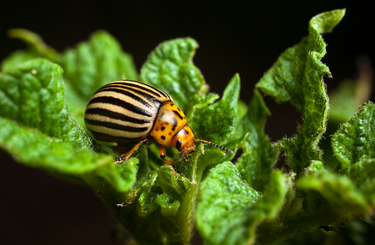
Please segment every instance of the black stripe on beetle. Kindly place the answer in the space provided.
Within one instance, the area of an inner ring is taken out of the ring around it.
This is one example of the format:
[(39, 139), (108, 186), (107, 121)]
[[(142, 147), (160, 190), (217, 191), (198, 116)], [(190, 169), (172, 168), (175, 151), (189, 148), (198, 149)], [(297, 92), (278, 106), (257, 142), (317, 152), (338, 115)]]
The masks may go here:
[(179, 113), (178, 111), (174, 110), (173, 109), (174, 114), (178, 116), (182, 121), (183, 119), (183, 118)]
[[(101, 89), (100, 92), (105, 91), (109, 91), (109, 89), (118, 89), (122, 90), (126, 89), (131, 91), (142, 97), (143, 97), (151, 103), (152, 103), (158, 108), (160, 107), (162, 102), (163, 102), (163, 98), (165, 99), (169, 99), (168, 97), (164, 97), (161, 95), (146, 88), (144, 88), (135, 84), (119, 83), (112, 83)], [(152, 95), (148, 94), (151, 93)]]
[(116, 119), (124, 121), (131, 122), (136, 124), (140, 124), (151, 123), (151, 120), (146, 120), (134, 118), (128, 116), (124, 114), (111, 111), (106, 109), (98, 108), (91, 108), (86, 110), (86, 114), (100, 115), (108, 117), (112, 119)]
[[(154, 95), (157, 97), (161, 98), (162, 97), (166, 97), (158, 91), (151, 87), (146, 84), (138, 82), (136, 83), (142, 84), (141, 86), (133, 83), (115, 82), (116, 83), (111, 83), (110, 85), (114, 84), (119, 85), (125, 85), (125, 86), (134, 88), (134, 90), (141, 91), (141, 92), (145, 91)], [(135, 80), (134, 82), (136, 82)]]
[(95, 120), (85, 119), (85, 122), (88, 124), (92, 125), (105, 127), (111, 129), (115, 129), (123, 131), (132, 132), (144, 132), (148, 130), (150, 128), (146, 127), (142, 127), (140, 128), (125, 126), (114, 123), (98, 121)]
[(147, 107), (150, 108), (152, 108), (152, 105), (151, 105), (139, 96), (139, 94), (135, 94), (125, 90), (118, 88), (106, 88), (100, 91), (101, 92), (105, 92), (103, 91), (110, 92), (115, 92), (124, 95), (137, 101), (141, 103)]
[(163, 97), (170, 98), (171, 98), (170, 95), (163, 91), (157, 88), (147, 84), (143, 83), (144, 82), (134, 81), (136, 82), (142, 85), (142, 86), (146, 86), (150, 88), (155, 90), (163, 95), (165, 96)]
[(89, 104), (96, 103), (103, 103), (116, 105), (124, 108), (135, 113), (149, 117), (153, 117), (151, 113), (144, 110), (143, 109), (136, 106), (118, 98), (106, 96), (100, 96), (102, 97), (98, 97), (91, 100)]

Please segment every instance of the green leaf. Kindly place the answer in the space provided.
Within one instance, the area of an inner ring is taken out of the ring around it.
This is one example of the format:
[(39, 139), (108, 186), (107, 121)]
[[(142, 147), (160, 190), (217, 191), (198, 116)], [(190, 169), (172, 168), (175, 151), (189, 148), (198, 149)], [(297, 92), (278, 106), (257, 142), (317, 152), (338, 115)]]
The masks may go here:
[(375, 106), (372, 102), (369, 102), (361, 106), (359, 111), (349, 122), (342, 124), (337, 132), (332, 138), (332, 149), (341, 166), (340, 173), (349, 177), (356, 185), (372, 206), (375, 202), (375, 178), (372, 173), (375, 169), (375, 135), (372, 129), (374, 124)]
[[(306, 177), (300, 178), (296, 186), (304, 190), (314, 190), (319, 192), (330, 204), (332, 210), (332, 214), (343, 217), (347, 217), (364, 214), (368, 212), (370, 207), (367, 204), (365, 198), (358, 190), (353, 183), (348, 177), (328, 172), (324, 170), (322, 162), (316, 161), (312, 163), (312, 167), (307, 169)], [(316, 209), (321, 209), (321, 207), (316, 207)]]
[(194, 115), (197, 110), (202, 109), (205, 107), (209, 106), (209, 105), (214, 103), (215, 101), (219, 99), (219, 95), (212, 93), (210, 93), (206, 95), (208, 96), (202, 96), (198, 97), (196, 103), (188, 110), (188, 114), (186, 114), (187, 121), (189, 122), (193, 120)]
[(200, 179), (203, 171), (197, 170), (197, 162), (203, 148), (203, 143), (197, 146), (197, 151), (189, 157), (189, 163), (184, 163), (187, 167), (183, 169), (182, 173), (176, 172), (174, 168), (165, 164), (156, 171), (149, 171), (147, 155), (148, 153), (146, 146), (141, 146), (139, 154), (139, 168), (136, 181), (132, 189), (128, 192), (124, 193), (114, 190), (112, 186), (108, 182), (104, 182), (95, 175), (90, 175), (85, 178), (90, 185), (99, 193), (103, 193), (102, 198), (109, 207), (114, 216), (119, 219), (122, 224), (140, 244), (162, 244), (175, 242), (181, 244), (186, 244), (192, 238), (195, 218), (195, 208)]
[(249, 186), (246, 182), (242, 180), (239, 173), (233, 164), (228, 161), (218, 165), (212, 169), (206, 179), (201, 183), (200, 201), (197, 210), (197, 227), (204, 239), (211, 244), (247, 244), (255, 241), (255, 230), (258, 225), (266, 219), (274, 219), (282, 207), (286, 193), (290, 186), (279, 170), (272, 172), (269, 184), (265, 191), (263, 196)]
[(250, 236), (248, 229), (244, 226), (248, 215), (244, 215), (250, 205), (250, 208), (261, 196), (258, 192), (248, 186), (246, 182), (242, 181), (238, 172), (231, 162), (228, 161), (218, 165), (212, 169), (207, 177), (201, 184), (200, 201), (197, 210), (197, 227), (204, 239), (213, 244), (239, 244), (244, 243)]
[(331, 106), (330, 115), (330, 122), (333, 121), (341, 123), (348, 121), (355, 113), (360, 105), (357, 102), (356, 95), (358, 94), (357, 90), (358, 90), (357, 84), (352, 81), (345, 81), (340, 83), (339, 87), (334, 92), (330, 94), (330, 102)]
[(220, 101), (218, 102), (199, 109), (196, 109), (190, 123), (190, 127), (194, 130), (195, 137), (211, 141), (217, 144), (223, 145), (227, 143), (234, 135), (237, 122), (237, 108), (239, 96), (240, 86), (240, 79), (237, 73), (231, 80), (228, 84), (226, 88)]
[(61, 61), (65, 74), (75, 91), (84, 101), (88, 101), (97, 89), (109, 82), (126, 79), (137, 80), (138, 76), (131, 57), (129, 54), (123, 52), (120, 45), (111, 35), (104, 31), (97, 31), (91, 36), (89, 41), (78, 44), (76, 48), (67, 50), (63, 53)]
[(56, 51), (51, 47), (45, 44), (42, 38), (38, 35), (37, 34), (25, 29), (12, 29), (8, 31), (8, 36), (12, 38), (15, 38), (20, 39), (25, 42), (28, 46), (28, 50), (33, 53), (39, 56), (40, 57), (45, 58), (54, 62), (58, 62), (59, 58), (59, 53)]
[(177, 212), (180, 205), (180, 202), (177, 200), (175, 200), (170, 196), (166, 194), (162, 194), (158, 196), (157, 201), (161, 208), (161, 214), (166, 217), (175, 215)]
[(265, 136), (264, 129), (266, 118), (271, 114), (266, 106), (260, 93), (255, 89), (254, 95), (251, 101), (246, 114), (239, 123), (236, 134), (243, 135), (247, 132), (248, 133), (247, 137), (243, 140), (243, 148), (244, 152), (238, 160), (236, 166), (242, 177), (252, 188), (259, 191), (263, 191), (269, 181), (270, 176), (273, 166), (277, 160), (278, 156), (278, 150), (274, 148), (266, 135)]
[(372, 160), (365, 160), (361, 162), (352, 165), (350, 169), (350, 174), (348, 175), (360, 192), (364, 197), (369, 205), (373, 206), (375, 203), (375, 178), (373, 174), (375, 170), (375, 159), (370, 159)]
[(2, 61), (1, 66), (1, 70), (2, 72), (6, 72), (12, 69), (16, 66), (27, 61), (38, 58), (38, 55), (29, 51), (19, 50), (20, 51), (16, 51), (11, 54), (5, 59)]
[(45, 59), (37, 59), (19, 65), (5, 74), (0, 73), (0, 115), (0, 146), (7, 151), (18, 161), (29, 166), (37, 167), (63, 178), (71, 179), (89, 172), (94, 172), (108, 181), (119, 191), (129, 190), (135, 181), (137, 167), (135, 162), (130, 160), (123, 165), (117, 167), (113, 163), (113, 157), (102, 154), (96, 154), (92, 152), (93, 146), (91, 140), (77, 123), (75, 119), (71, 114), (64, 98), (65, 93), (61, 67)]
[(65, 51), (63, 55), (60, 55), (55, 51), (44, 43), (42, 39), (36, 34), (24, 29), (14, 29), (9, 31), (9, 35), (15, 38), (19, 38), (28, 44), (28, 50), (17, 51), (13, 53), (2, 62), (1, 67), (3, 72), (11, 70), (14, 67), (25, 62), (39, 57), (43, 57), (61, 64), (65, 72), (65, 84), (67, 92), (66, 99), (73, 114), (81, 126), (84, 126), (84, 112), (88, 101), (94, 92), (100, 87), (105, 84), (116, 80), (127, 79), (137, 80), (138, 76), (134, 65), (131, 56), (122, 51), (120, 45), (114, 38), (104, 31), (99, 31), (93, 34), (89, 41), (79, 44), (76, 49), (72, 49)]
[(14, 67), (27, 61), (38, 58), (45, 58), (50, 60), (54, 62), (58, 62), (60, 58), (59, 53), (49, 46), (45, 44), (41, 37), (35, 33), (32, 32), (25, 29), (12, 29), (8, 31), (8, 36), (12, 38), (20, 39), (27, 44), (27, 50), (21, 50), (14, 52), (1, 62), (1, 71), (4, 72), (11, 70)]
[(207, 91), (208, 87), (205, 83), (202, 75), (197, 67), (193, 64), (192, 59), (199, 44), (194, 40), (190, 38), (181, 38), (161, 43), (148, 57), (141, 70), (141, 80), (146, 83), (156, 87), (170, 94), (177, 105), (183, 109), (186, 115), (189, 113), (190, 107), (198, 101), (200, 96), (204, 95)]
[(237, 107), (238, 111), (237, 116), (237, 121), (240, 122), (240, 121), (246, 114), (248, 110), (248, 106), (243, 101), (239, 100), (238, 103)]
[(189, 163), (184, 163), (187, 167), (182, 169), (182, 174), (177, 173), (170, 165), (164, 165), (159, 169), (157, 181), (164, 194), (168, 195), (173, 205), (167, 212), (165, 203), (161, 203), (161, 214), (167, 219), (163, 219), (163, 225), (169, 241), (180, 241), (184, 244), (189, 242), (192, 237), (195, 219), (195, 209), (197, 198), (200, 179), (203, 173), (203, 169), (198, 167), (198, 157), (202, 154), (200, 153), (203, 149), (203, 145), (201, 143), (197, 148), (195, 153), (190, 157)]
[(140, 193), (138, 200), (137, 210), (138, 216), (142, 217), (146, 217), (149, 215), (150, 215), (159, 208), (159, 204), (157, 202), (158, 197), (158, 193), (157, 193), (150, 191), (151, 189), (149, 188)]
[(319, 141), (326, 129), (327, 114), (329, 108), (325, 85), (323, 82), (323, 76), (331, 77), (328, 67), (320, 61), (326, 53), (326, 46), (320, 34), (331, 32), (334, 27), (338, 24), (345, 14), (345, 10), (335, 10), (320, 14), (312, 18), (309, 23), (309, 36), (305, 37), (300, 43), (284, 52), (268, 72), (264, 76), (257, 85), (263, 92), (274, 97), (277, 102), (290, 102), (302, 113), (303, 124), (298, 127), (298, 135), (290, 139), (285, 138), (278, 142), (277, 147), (283, 150), (293, 170), (300, 176), (304, 168), (308, 166), (311, 160), (322, 160), (322, 153), (318, 146)]
[(375, 159), (375, 132), (373, 132), (372, 127), (375, 122), (373, 118), (375, 114), (375, 106), (371, 101), (361, 107), (358, 113), (348, 122), (340, 126), (340, 128), (332, 138), (332, 147), (335, 155), (341, 164), (341, 172), (350, 171), (350, 167), (355, 164), (366, 160)]
[(0, 92), (2, 99), (0, 102), (0, 109), (2, 117), (16, 121), (28, 127), (37, 129), (48, 136), (62, 139), (69, 142), (76, 147), (88, 149), (91, 148), (91, 141), (85, 134), (82, 128), (78, 126), (75, 120), (71, 115), (64, 98), (64, 87), (62, 79), (62, 69), (57, 65), (43, 59), (37, 59), (23, 64), (5, 74), (0, 74)]
[(64, 142), (59, 139), (50, 137), (36, 129), (28, 127), (17, 122), (6, 118), (0, 117), (0, 147), (7, 151), (17, 161), (31, 167), (37, 167), (52, 173), (54, 172), (79, 175), (99, 167), (113, 162), (113, 158), (109, 156), (95, 154), (88, 150), (74, 149), (71, 144)]
[(104, 178), (116, 189), (122, 191), (126, 191), (130, 190), (136, 181), (137, 172), (138, 168), (137, 166), (138, 162), (139, 162), (137, 158), (130, 158), (130, 159), (121, 164), (114, 164), (113, 162), (102, 167), (96, 170), (96, 174)]

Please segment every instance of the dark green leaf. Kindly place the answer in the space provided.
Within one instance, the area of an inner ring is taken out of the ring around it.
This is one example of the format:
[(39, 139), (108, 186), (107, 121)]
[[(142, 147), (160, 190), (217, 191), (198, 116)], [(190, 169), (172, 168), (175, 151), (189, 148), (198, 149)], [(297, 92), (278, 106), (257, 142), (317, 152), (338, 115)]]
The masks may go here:
[(91, 141), (85, 134), (83, 130), (77, 123), (70, 113), (64, 98), (64, 87), (62, 77), (62, 71), (61, 67), (47, 60), (41, 59), (37, 59), (23, 64), (5, 74), (0, 74), (0, 93), (2, 98), (0, 105), (1, 116), (18, 122), (28, 127), (37, 129), (48, 136), (62, 139), (69, 142), (76, 147), (88, 149), (91, 148)]
[(285, 138), (276, 144), (279, 149), (283, 150), (288, 159), (289, 163), (298, 176), (302, 173), (303, 169), (308, 166), (311, 160), (320, 160), (322, 157), (322, 153), (317, 145), (326, 129), (327, 114), (329, 108), (325, 85), (323, 82), (323, 76), (331, 77), (328, 67), (320, 61), (326, 53), (326, 46), (320, 34), (330, 32), (340, 21), (345, 14), (345, 10), (335, 10), (320, 14), (311, 19), (309, 26), (309, 35), (305, 38), (297, 45), (287, 50), (281, 55), (273, 66), (264, 76), (257, 85), (263, 92), (272, 96), (279, 102), (291, 102), (302, 114), (303, 123), (298, 129), (298, 135), (290, 139)]
[(8, 31), (8, 36), (12, 38), (15, 38), (20, 39), (25, 42), (28, 46), (28, 50), (39, 57), (45, 58), (49, 60), (54, 62), (58, 62), (59, 58), (59, 53), (56, 51), (51, 47), (45, 44), (42, 38), (38, 35), (37, 34), (25, 29), (12, 29)]
[(2, 61), (1, 66), (1, 71), (4, 72), (10, 71), (12, 69), (18, 65), (30, 60), (38, 58), (38, 55), (33, 53), (29, 51), (20, 50), (15, 52), (14, 52), (7, 57), (7, 58)]
[(219, 99), (219, 95), (212, 93), (210, 93), (206, 95), (208, 96), (202, 96), (198, 97), (196, 103), (188, 110), (188, 114), (186, 114), (187, 121), (189, 122), (191, 121), (193, 117), (195, 112), (198, 110), (208, 106), (213, 103), (218, 99)]
[(345, 176), (341, 176), (337, 174), (327, 172), (323, 167), (322, 161), (314, 161), (310, 167), (306, 169), (306, 177), (301, 178), (297, 183), (298, 187), (304, 190), (314, 190), (319, 192), (329, 202), (332, 209), (332, 212), (339, 216), (359, 215), (368, 212), (369, 208), (363, 195), (358, 190), (350, 179)]
[(342, 124), (336, 134), (332, 138), (332, 147), (335, 155), (341, 164), (341, 171), (343, 172), (350, 171), (350, 167), (355, 164), (367, 160), (375, 158), (375, 133), (372, 129), (375, 122), (374, 120), (375, 112), (375, 106), (371, 101), (360, 108), (359, 112), (349, 122)]
[(227, 86), (221, 99), (221, 100), (216, 103), (210, 105), (199, 109), (196, 109), (190, 123), (190, 127), (194, 130), (195, 136), (197, 138), (203, 139), (214, 142), (214, 143), (224, 145), (233, 137), (237, 123), (237, 109), (240, 87), (240, 79), (237, 73), (231, 80)]
[(105, 84), (113, 81), (126, 79), (137, 80), (138, 76), (131, 57), (129, 54), (123, 52), (120, 45), (111, 35), (104, 31), (97, 31), (91, 36), (89, 41), (78, 44), (76, 48), (65, 51), (62, 56), (61, 63), (64, 69), (65, 74), (75, 91), (84, 101), (88, 101), (96, 90)]
[(159, 209), (159, 204), (157, 203), (158, 195), (157, 193), (150, 191), (152, 189), (147, 189), (140, 193), (138, 200), (138, 205), (137, 207), (138, 215), (142, 217), (145, 217), (149, 215), (154, 212), (158, 207)]
[(375, 169), (375, 134), (372, 129), (375, 122), (374, 120), (375, 112), (375, 106), (371, 101), (361, 107), (359, 111), (349, 122), (342, 124), (337, 132), (332, 138), (332, 145), (333, 151), (341, 166), (340, 173), (345, 175), (352, 179), (353, 181), (372, 206), (375, 202), (375, 178), (372, 173)]
[(161, 43), (150, 55), (149, 55), (141, 70), (141, 80), (146, 83), (154, 86), (166, 92), (171, 95), (175, 103), (184, 110), (185, 114), (188, 114), (191, 106), (203, 95), (207, 92), (208, 88), (198, 68), (193, 64), (192, 59), (199, 44), (194, 40), (190, 38), (181, 38)]
[(239, 122), (243, 117), (244, 116), (245, 116), (248, 110), (248, 106), (243, 101), (239, 100), (238, 102), (237, 109), (238, 110), (237, 117), (237, 121)]
[(21, 50), (14, 52), (10, 55), (4, 60), (2, 61), (1, 66), (1, 71), (4, 72), (11, 70), (14, 67), (27, 61), (38, 58), (45, 58), (50, 60), (54, 62), (58, 62), (61, 56), (52, 48), (46, 45), (40, 36), (32, 32), (25, 29), (12, 29), (8, 31), (8, 36), (12, 38), (16, 38), (21, 40), (25, 42), (28, 46), (26, 50)]
[(113, 158), (105, 155), (99, 155), (87, 150), (74, 149), (71, 144), (64, 142), (57, 138), (50, 137), (36, 129), (28, 127), (17, 122), (6, 118), (0, 117), (0, 147), (7, 151), (19, 162), (29, 166), (41, 168), (47, 171), (51, 172), (55, 171), (68, 174), (81, 174), (107, 164), (113, 163)]
[(112, 184), (118, 191), (125, 191), (131, 188), (135, 181), (137, 167), (135, 162), (130, 160), (123, 165), (117, 166), (113, 164), (113, 157), (102, 154), (98, 155), (92, 152), (93, 147), (91, 139), (87, 136), (71, 114), (64, 98), (65, 91), (62, 77), (62, 70), (59, 66), (44, 59), (37, 59), (19, 65), (5, 74), (0, 74), (0, 111), (1, 115), (0, 146), (9, 152), (16, 160), (29, 166), (38, 167), (62, 177), (70, 178), (74, 175), (80, 175), (94, 171)]
[(330, 94), (330, 102), (331, 106), (330, 115), (330, 122), (333, 121), (341, 123), (348, 121), (355, 113), (360, 105), (361, 104), (357, 104), (356, 96), (357, 94), (357, 84), (352, 81), (345, 81), (340, 83), (339, 87), (334, 92)]
[(180, 205), (180, 202), (177, 200), (175, 200), (168, 195), (166, 194), (162, 194), (158, 196), (157, 201), (161, 208), (161, 214), (166, 217), (175, 215), (177, 212)]
[(266, 120), (270, 113), (264, 102), (260, 93), (256, 90), (255, 90), (246, 115), (241, 120), (237, 128), (236, 135), (243, 135), (248, 132), (247, 137), (242, 141), (244, 153), (238, 160), (236, 166), (242, 177), (252, 188), (259, 191), (263, 191), (269, 180), (272, 168), (278, 157), (278, 150), (274, 148), (268, 138), (264, 133), (264, 128)]
[(263, 196), (249, 186), (246, 182), (241, 179), (240, 174), (231, 162), (225, 162), (212, 169), (207, 177), (201, 184), (200, 201), (197, 210), (197, 227), (205, 240), (212, 244), (247, 244), (254, 241), (255, 237), (255, 228), (265, 219), (274, 219), (280, 210), (284, 201), (285, 195), (290, 187), (285, 178), (280, 171), (276, 171), (272, 172), (269, 184), (265, 191)]
[[(199, 184), (203, 171), (202, 166), (197, 166), (200, 153), (203, 149), (203, 145), (200, 144), (193, 155), (189, 157), (189, 163), (182, 163), (182, 166), (176, 167), (181, 169), (182, 174), (177, 173), (171, 166), (164, 165), (159, 169), (157, 182), (163, 191), (173, 203), (172, 212), (169, 210), (167, 216), (164, 226), (171, 241), (177, 238), (177, 240), (187, 242), (192, 238), (195, 219), (195, 208), (197, 199)], [(162, 206), (162, 214), (166, 216), (166, 211), (164, 206)]]
[(350, 169), (350, 173), (349, 176), (364, 197), (366, 199), (368, 204), (373, 206), (375, 203), (375, 178), (373, 174), (375, 170), (375, 159), (370, 159), (372, 160), (365, 160), (361, 162), (352, 165)]
[(120, 191), (127, 191), (131, 189), (136, 181), (137, 172), (138, 168), (137, 164), (139, 162), (137, 158), (130, 158), (130, 159), (121, 164), (114, 164), (113, 162), (97, 169), (96, 174), (104, 178), (116, 189)]

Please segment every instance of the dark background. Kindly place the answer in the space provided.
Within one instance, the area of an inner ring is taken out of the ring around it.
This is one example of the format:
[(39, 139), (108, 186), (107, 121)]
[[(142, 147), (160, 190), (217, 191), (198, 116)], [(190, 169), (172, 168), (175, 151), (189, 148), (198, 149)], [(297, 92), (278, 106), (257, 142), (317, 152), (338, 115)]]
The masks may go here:
[[(200, 46), (193, 61), (201, 70), (212, 91), (221, 94), (230, 78), (237, 72), (241, 75), (241, 99), (248, 103), (252, 95), (252, 90), (255, 84), (285, 49), (299, 42), (307, 33), (308, 20), (315, 15), (322, 12), (345, 7), (348, 11), (341, 23), (334, 29), (333, 33), (324, 35), (324, 39), (328, 43), (327, 54), (322, 61), (329, 66), (334, 79), (325, 79), (329, 91), (345, 78), (355, 78), (357, 70), (355, 60), (358, 55), (365, 55), (374, 60), (374, 27), (375, 21), (373, 8), (359, 1), (276, 1), (272, 4), (268, 1), (195, 2), (159, 1), (149, 1), (95, 2), (79, 0), (72, 2), (59, 0), (42, 3), (31, 1), (27, 2), (14, 0), (0, 6), (0, 56), (1, 60), (14, 51), (26, 47), (21, 41), (9, 39), (6, 35), (6, 31), (11, 28), (25, 28), (40, 34), (46, 43), (60, 52), (69, 47), (74, 47), (78, 42), (86, 40), (91, 33), (98, 29), (105, 29), (117, 38), (125, 51), (132, 54), (139, 70), (150, 51), (162, 41), (174, 38), (190, 36), (197, 40)], [(75, 185), (52, 177), (37, 169), (29, 168), (14, 162), (8, 154), (0, 150), (0, 244), (112, 244), (109, 235), (117, 223), (100, 199), (87, 187)], [(270, 98), (265, 99), (273, 114), (266, 125), (266, 131), (274, 142), (285, 135), (292, 135), (295, 131), (298, 113), (290, 105), (277, 105)]]

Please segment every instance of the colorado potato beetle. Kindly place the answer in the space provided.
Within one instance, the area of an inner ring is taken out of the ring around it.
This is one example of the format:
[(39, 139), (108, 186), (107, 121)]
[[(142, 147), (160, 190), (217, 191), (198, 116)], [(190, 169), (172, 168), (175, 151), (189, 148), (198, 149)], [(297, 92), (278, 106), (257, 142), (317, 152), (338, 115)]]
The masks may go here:
[(142, 143), (147, 145), (151, 144), (154, 138), (159, 144), (159, 153), (164, 162), (173, 166), (175, 165), (173, 161), (165, 159), (166, 153), (165, 147), (171, 146), (180, 151), (179, 160), (183, 157), (187, 163), (187, 156), (195, 150), (195, 146), (194, 141), (207, 143), (223, 150), (233, 155), (233, 151), (224, 147), (208, 141), (200, 139), (195, 139), (193, 131), (187, 124), (186, 117), (181, 109), (173, 103), (172, 97), (163, 91), (154, 87), (138, 81), (124, 80), (126, 81), (115, 81), (107, 84), (97, 90), (88, 103), (85, 114), (85, 124), (97, 140), (107, 142), (128, 143), (137, 143), (130, 151), (121, 155), (115, 162), (120, 162), (129, 158), (138, 148)]

